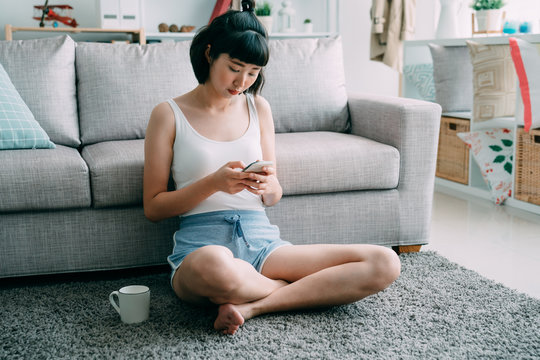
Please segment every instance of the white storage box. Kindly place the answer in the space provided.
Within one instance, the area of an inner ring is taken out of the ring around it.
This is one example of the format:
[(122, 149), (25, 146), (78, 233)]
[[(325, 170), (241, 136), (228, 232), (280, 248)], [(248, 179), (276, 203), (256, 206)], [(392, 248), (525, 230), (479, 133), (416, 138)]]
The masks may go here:
[(106, 29), (137, 29), (142, 26), (141, 15), (142, 11), (141, 0), (97, 0), (100, 27)]

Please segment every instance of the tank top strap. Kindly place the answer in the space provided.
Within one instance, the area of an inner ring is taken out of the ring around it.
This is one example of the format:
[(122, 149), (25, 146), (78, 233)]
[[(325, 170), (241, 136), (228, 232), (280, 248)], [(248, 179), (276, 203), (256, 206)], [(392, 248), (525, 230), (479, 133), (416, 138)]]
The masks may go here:
[(176, 102), (172, 99), (168, 99), (167, 101), (171, 107), (175, 116), (175, 118), (177, 121), (183, 118), (184, 118), (184, 116), (181, 110)]
[(257, 112), (255, 104), (254, 96), (252, 94), (246, 93), (246, 95), (248, 106), (250, 118), (257, 126), (258, 129), (259, 121)]
[(192, 128), (184, 114), (176, 102), (172, 98), (167, 100), (168, 103), (173, 111), (175, 121), (176, 134), (177, 138), (181, 134), (184, 136), (189, 133)]

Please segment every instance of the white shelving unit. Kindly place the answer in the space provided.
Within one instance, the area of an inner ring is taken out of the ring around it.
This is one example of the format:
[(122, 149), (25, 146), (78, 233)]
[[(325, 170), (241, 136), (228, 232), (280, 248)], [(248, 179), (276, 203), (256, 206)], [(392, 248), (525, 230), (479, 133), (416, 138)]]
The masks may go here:
[[(428, 44), (432, 43), (444, 46), (466, 46), (466, 39), (485, 44), (496, 45), (508, 44), (508, 36), (477, 36), (479, 37), (448, 39), (404, 41), (404, 65), (419, 64), (428, 64), (432, 63), (432, 59)], [(437, 177), (435, 183), (437, 189), (447, 193), (456, 193), (463, 196), (473, 196), (488, 200), (492, 200), (487, 186), (484, 181), (480, 170), (471, 153), (469, 155), (469, 174), (468, 185), (465, 185)], [(540, 214), (540, 206), (518, 200), (513, 197), (505, 200), (505, 206), (509, 206), (534, 213)], [(471, 123), (471, 131), (475, 131), (484, 128), (506, 126), (514, 129), (514, 134), (516, 134), (516, 127), (515, 122), (511, 122), (498, 120), (493, 120), (477, 124)], [(413, 84), (403, 77), (401, 90), (404, 97), (422, 99), (418, 92)], [(528, 34), (524, 35), (516, 34), (514, 37), (523, 39), (532, 43), (540, 43), (540, 34)], [(515, 152), (514, 147), (514, 159), (516, 159)], [(515, 194), (514, 188), (511, 194)]]
[(38, 27), (16, 27), (6, 23), (5, 28), (5, 40), (9, 41), (13, 40), (13, 32), (28, 32), (40, 34), (51, 33), (55, 34), (60, 33), (83, 34), (93, 33), (98, 34), (118, 34), (131, 35), (132, 41), (140, 43), (142, 45), (146, 44), (146, 39), (144, 31), (144, 28), (136, 29), (112, 29), (90, 28), (72, 28), (66, 27), (58, 28), (46, 27), (42, 28)]
[[(146, 41), (159, 41), (163, 42), (170, 41), (179, 41), (192, 40), (196, 33), (194, 32), (188, 33), (150, 33), (146, 34)], [(269, 38), (272, 39), (300, 38), (321, 38), (328, 37), (334, 35), (334, 33), (326, 32), (319, 32), (317, 33), (273, 33), (269, 34)]]
[[(404, 41), (404, 65), (428, 63), (432, 63), (432, 58), (429, 49), (428, 44), (432, 43), (444, 46), (466, 46), (466, 40), (470, 40), (481, 43), (493, 45), (500, 44), (508, 44), (508, 40), (509, 36), (479, 36), (475, 37), (466, 38), (444, 39), (420, 40)], [(401, 91), (404, 97), (421, 99), (421, 98), (414, 86), (403, 78)], [(513, 36), (533, 43), (540, 43), (540, 34), (531, 34), (519, 35), (520, 34)]]
[[(270, 39), (303, 38), (320, 38), (332, 36), (339, 33), (339, 10), (340, 0), (293, 0), (292, 4), (296, 11), (296, 27), (299, 32), (291, 33), (282, 33), (276, 32), (279, 22), (279, 17), (278, 13), (281, 6), (281, 0), (270, 0), (273, 5), (274, 31), (269, 33)], [(192, 39), (201, 25), (199, 24), (195, 30), (189, 33), (184, 33), (156, 32), (157, 28), (154, 24), (145, 23), (146, 29), (146, 38), (148, 42), (161, 41), (183, 41)], [(302, 24), (305, 18), (310, 18), (316, 25), (316, 32), (310, 33), (302, 32)], [(146, 2), (146, 8), (150, 8), (150, 2)]]

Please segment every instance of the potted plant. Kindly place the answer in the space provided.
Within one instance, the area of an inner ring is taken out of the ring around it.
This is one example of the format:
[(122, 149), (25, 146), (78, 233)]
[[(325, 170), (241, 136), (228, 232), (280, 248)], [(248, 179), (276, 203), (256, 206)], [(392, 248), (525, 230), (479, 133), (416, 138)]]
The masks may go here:
[(267, 1), (263, 1), (262, 4), (256, 6), (255, 11), (256, 16), (266, 29), (267, 33), (269, 33), (272, 31), (273, 19), (271, 14), (272, 12), (272, 5), (271, 3)]
[(312, 19), (306, 18), (304, 21), (304, 32), (308, 33), (312, 33), (313, 31), (313, 24), (311, 20)]
[(471, 5), (471, 8), (475, 11), (475, 15), (477, 26), (477, 32), (500, 32), (502, 28), (502, 22), (503, 14), (501, 9), (506, 5), (504, 0), (474, 0)]

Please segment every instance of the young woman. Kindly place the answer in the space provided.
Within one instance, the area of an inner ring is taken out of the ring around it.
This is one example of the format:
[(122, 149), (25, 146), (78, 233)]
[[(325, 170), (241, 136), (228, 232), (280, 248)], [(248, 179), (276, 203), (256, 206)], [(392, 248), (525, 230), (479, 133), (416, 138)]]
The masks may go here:
[[(190, 57), (199, 85), (190, 92), (156, 106), (151, 115), (146, 134), (144, 176), (144, 213), (152, 222), (180, 215), (180, 228), (174, 235), (174, 249), (168, 260), (172, 268), (171, 285), (178, 297), (192, 303), (214, 303), (220, 307), (213, 327), (227, 334), (234, 334), (246, 320), (264, 313), (351, 303), (384, 289), (400, 275), (400, 260), (391, 249), (373, 245), (293, 245), (279, 238), (279, 229), (268, 221), (264, 206), (274, 206), (282, 197), (282, 189), (277, 179), (273, 119), (268, 101), (257, 95), (264, 81), (263, 70), (269, 57), (266, 32), (253, 13), (253, 1), (243, 0), (243, 11), (230, 11), (216, 19), (196, 35), (191, 46)], [(256, 160), (272, 161), (274, 166), (266, 166), (259, 173), (242, 172), (243, 167)], [(171, 171), (178, 190), (166, 191)]]

